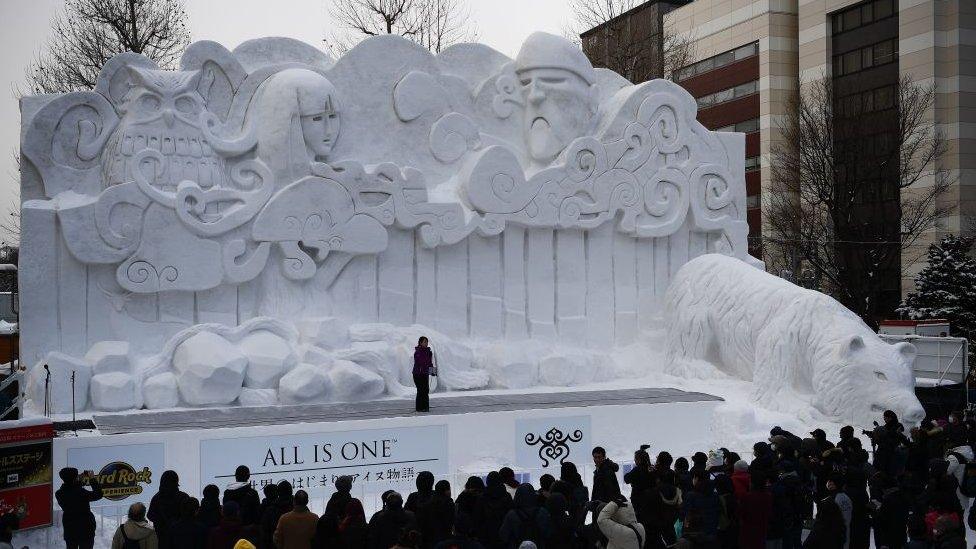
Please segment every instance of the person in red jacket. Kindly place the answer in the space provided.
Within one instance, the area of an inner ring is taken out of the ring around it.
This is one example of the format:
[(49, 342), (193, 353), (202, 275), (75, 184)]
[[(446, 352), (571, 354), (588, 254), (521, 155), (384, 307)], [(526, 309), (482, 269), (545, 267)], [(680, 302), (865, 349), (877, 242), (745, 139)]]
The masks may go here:
[(757, 472), (751, 476), (750, 490), (744, 494), (738, 496), (736, 504), (739, 523), (739, 549), (765, 549), (768, 526), (772, 513), (772, 495), (766, 488), (765, 477)]
[(731, 476), (734, 492), (737, 498), (748, 492), (751, 484), (748, 462), (740, 459), (733, 465), (733, 472)]

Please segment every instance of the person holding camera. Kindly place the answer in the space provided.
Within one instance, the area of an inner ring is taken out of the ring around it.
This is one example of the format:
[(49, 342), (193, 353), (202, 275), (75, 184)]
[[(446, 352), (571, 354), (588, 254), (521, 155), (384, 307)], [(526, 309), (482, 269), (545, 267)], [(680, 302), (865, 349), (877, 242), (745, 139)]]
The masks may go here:
[(102, 499), (103, 494), (97, 478), (91, 470), (84, 471), (83, 477), (88, 479), (91, 490), (84, 489), (77, 469), (73, 467), (65, 467), (58, 472), (63, 484), (55, 493), (56, 500), (62, 511), (63, 534), (67, 549), (89, 549), (93, 548), (96, 529), (96, 520), (90, 508), (90, 503)]
[(874, 422), (875, 428), (871, 431), (861, 431), (871, 439), (872, 444), (875, 448), (873, 465), (876, 469), (895, 479), (902, 472), (907, 456), (907, 449), (911, 444), (905, 433), (904, 426), (899, 422), (896, 414), (891, 410), (885, 410), (883, 414), (883, 425)]

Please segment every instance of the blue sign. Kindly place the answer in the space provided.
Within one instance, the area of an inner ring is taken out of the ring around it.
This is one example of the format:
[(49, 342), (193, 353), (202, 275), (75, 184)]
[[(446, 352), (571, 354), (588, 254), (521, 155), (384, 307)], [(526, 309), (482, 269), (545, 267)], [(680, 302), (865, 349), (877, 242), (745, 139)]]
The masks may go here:
[(449, 472), (448, 459), (448, 431), (446, 425), (435, 425), (381, 429), (202, 440), (200, 449), (201, 469), (201, 487), (208, 484), (222, 486), (234, 481), (234, 470), (239, 465), (247, 465), (251, 472), (251, 480), (257, 487), (286, 480), (290, 482), (295, 490), (302, 489), (314, 497), (333, 491), (335, 482), (341, 476), (353, 476), (353, 483), (368, 483), (372, 486), (407, 484), (413, 487), (417, 473), (428, 470), (435, 475), (445, 475)]

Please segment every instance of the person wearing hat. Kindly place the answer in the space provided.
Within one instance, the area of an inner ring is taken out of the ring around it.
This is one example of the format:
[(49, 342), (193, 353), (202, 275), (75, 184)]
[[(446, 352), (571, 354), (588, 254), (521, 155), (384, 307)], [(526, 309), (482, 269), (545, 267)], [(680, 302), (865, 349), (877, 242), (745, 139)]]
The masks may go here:
[(318, 520), (315, 537), (314, 547), (328, 547), (333, 546), (337, 543), (339, 523), (344, 514), (348, 504), (352, 499), (351, 492), (353, 484), (353, 476), (344, 475), (335, 480), (335, 492), (331, 495), (322, 515)]
[(400, 531), (411, 531), (416, 529), (415, 515), (403, 508), (403, 498), (398, 492), (390, 491), (383, 497), (384, 507), (373, 515), (368, 524), (368, 541), (367, 548), (372, 549), (385, 549), (397, 544)]
[(851, 522), (853, 510), (853, 502), (844, 491), (846, 484), (845, 476), (841, 473), (834, 473), (828, 479), (826, 485), (826, 489), (828, 497), (832, 497), (840, 510), (844, 521), (845, 529), (845, 540), (844, 549), (849, 549), (851, 540)]
[(734, 464), (731, 479), (736, 497), (740, 497), (749, 491), (751, 475), (750, 475), (748, 462), (740, 459)]
[(58, 472), (63, 484), (55, 493), (55, 497), (62, 512), (62, 520), (64, 540), (68, 549), (88, 549), (93, 548), (96, 528), (96, 520), (90, 508), (90, 503), (101, 499), (103, 494), (97, 478), (92, 471), (84, 471), (84, 476), (88, 479), (91, 490), (84, 489), (78, 471), (75, 467), (65, 467)]
[(856, 441), (854, 427), (847, 425), (840, 429), (839, 433), (840, 439), (836, 446), (838, 448), (846, 453), (849, 447), (854, 444), (854, 439)]
[(818, 450), (821, 454), (826, 451), (834, 448), (834, 444), (829, 441), (824, 430), (819, 428), (810, 432), (814, 440), (816, 441)]
[(521, 85), (524, 99), (523, 132), (529, 155), (535, 166), (548, 166), (572, 141), (593, 131), (598, 104), (595, 70), (589, 60), (577, 46), (562, 37), (542, 32), (535, 32), (528, 37), (522, 45), (515, 59), (515, 71)]

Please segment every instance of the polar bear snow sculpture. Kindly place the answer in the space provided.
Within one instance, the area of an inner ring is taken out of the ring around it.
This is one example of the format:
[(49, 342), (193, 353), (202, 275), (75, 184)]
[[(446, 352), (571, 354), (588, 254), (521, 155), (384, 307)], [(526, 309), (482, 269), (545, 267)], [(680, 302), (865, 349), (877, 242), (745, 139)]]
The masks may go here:
[(912, 366), (917, 351), (910, 343), (886, 344), (854, 314), (829, 296), (799, 287), (728, 256), (709, 254), (691, 260), (678, 270), (665, 296), (665, 316), (668, 321), (667, 356), (671, 374), (685, 375), (694, 370), (696, 360), (710, 362), (729, 375), (754, 382), (754, 396), (765, 405), (775, 405), (782, 393), (792, 392), (809, 395), (814, 408), (835, 420), (865, 425), (878, 418), (885, 409), (892, 409), (905, 422), (920, 422), (925, 414), (915, 394)]

